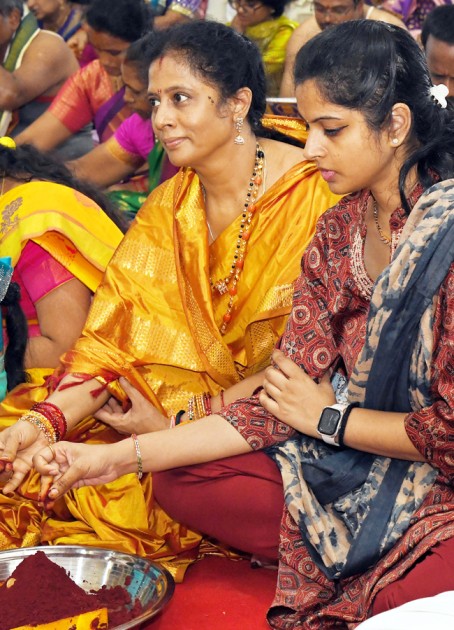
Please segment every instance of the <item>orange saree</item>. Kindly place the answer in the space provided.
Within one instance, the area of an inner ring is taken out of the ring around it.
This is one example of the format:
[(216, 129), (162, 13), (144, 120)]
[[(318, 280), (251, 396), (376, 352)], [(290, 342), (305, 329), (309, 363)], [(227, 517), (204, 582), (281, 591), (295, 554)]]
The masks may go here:
[[(229, 327), (223, 336), (219, 331), (228, 296), (212, 295), (209, 278), (227, 275), (241, 219), (235, 221), (209, 246), (203, 198), (198, 177), (192, 169), (184, 169), (153, 192), (140, 211), (109, 265), (103, 282), (96, 295), (82, 336), (73, 350), (65, 355), (63, 362), (66, 371), (94, 376), (119, 395), (116, 379), (122, 374), (161, 410), (168, 414), (186, 407), (189, 396), (206, 391), (214, 394), (266, 366), (273, 346), (283, 331), (291, 305), (293, 282), (298, 274), (301, 254), (312, 235), (319, 215), (339, 199), (331, 194), (312, 163), (303, 162), (290, 170), (258, 200), (255, 221)], [(11, 500), (7, 526), (0, 524), (6, 545), (21, 544), (30, 529), (40, 530), (40, 541), (52, 544), (81, 544), (116, 548), (173, 563), (174, 573), (196, 555), (201, 536), (170, 519), (153, 500), (151, 474), (139, 481), (136, 475), (130, 474), (103, 486), (82, 488), (72, 491), (56, 504), (54, 513), (44, 519), (33, 501), (28, 500), (27, 484), (22, 484), (20, 498), (2, 498), (1, 508)], [(73, 440), (109, 442), (124, 438), (110, 428), (88, 417), (68, 436)]]

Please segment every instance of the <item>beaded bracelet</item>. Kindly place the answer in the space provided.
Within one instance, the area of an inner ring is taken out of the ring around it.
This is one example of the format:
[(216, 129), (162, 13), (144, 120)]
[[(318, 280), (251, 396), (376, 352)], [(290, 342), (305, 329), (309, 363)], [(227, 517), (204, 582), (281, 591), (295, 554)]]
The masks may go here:
[(209, 393), (203, 392), (205, 393), (193, 395), (188, 401), (188, 414), (189, 420), (198, 419), (211, 415), (212, 411), (211, 404), (211, 396)]
[(188, 401), (188, 409), (187, 411), (188, 415), (188, 419), (189, 421), (193, 421), (194, 419), (194, 399), (192, 396)]
[(141, 480), (143, 476), (143, 465), (140, 448), (137, 435), (134, 432), (131, 436), (132, 439), (134, 444), (137, 460), (137, 465), (138, 469), (136, 474), (137, 474), (138, 479)]
[(205, 393), (204, 392), (203, 397), (205, 412), (205, 416), (208, 416), (212, 414), (211, 400), (211, 396), (209, 393)]
[(38, 412), (30, 410), (29, 412), (21, 417), (20, 420), (27, 422), (35, 426), (45, 435), (47, 440), (49, 444), (57, 443), (57, 438), (56, 433), (51, 423), (47, 419), (46, 417)]

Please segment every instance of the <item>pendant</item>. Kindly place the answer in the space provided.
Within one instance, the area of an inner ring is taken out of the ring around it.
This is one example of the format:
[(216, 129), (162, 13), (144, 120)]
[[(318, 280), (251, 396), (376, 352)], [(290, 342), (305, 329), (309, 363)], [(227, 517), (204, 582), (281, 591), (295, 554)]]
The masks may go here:
[(228, 290), (227, 283), (224, 281), (226, 280), (220, 280), (214, 285), (220, 295), (224, 295), (227, 291)]

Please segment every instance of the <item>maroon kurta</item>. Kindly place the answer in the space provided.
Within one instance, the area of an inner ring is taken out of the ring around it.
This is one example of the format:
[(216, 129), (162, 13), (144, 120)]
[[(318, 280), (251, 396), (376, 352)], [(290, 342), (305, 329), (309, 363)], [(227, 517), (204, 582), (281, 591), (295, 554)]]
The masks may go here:
[[(430, 407), (408, 414), (405, 421), (406, 430), (415, 447), (440, 471), (437, 481), (416, 514), (408, 531), (389, 553), (363, 575), (338, 583), (330, 582), (316, 566), (302, 542), (298, 527), (285, 508), (281, 528), (280, 564), (278, 584), (274, 605), (269, 614), (270, 623), (277, 628), (327, 628), (362, 621), (367, 615), (373, 598), (377, 592), (397, 579), (437, 542), (454, 536), (454, 493), (450, 486), (454, 476), (454, 294), (454, 264), (440, 289), (434, 320), (434, 345), (431, 382), (433, 403)], [(343, 366), (349, 378), (364, 343), (367, 317), (373, 286), (364, 265), (365, 212), (369, 195), (367, 191), (346, 197), (334, 208), (323, 215), (318, 223), (317, 231), (302, 260), (302, 273), (296, 284), (292, 311), (280, 345), (281, 350), (313, 377), (318, 379), (332, 366)], [(255, 450), (281, 442), (295, 434), (294, 430), (279, 421), (260, 406), (255, 396), (230, 405), (222, 414), (242, 435)], [(406, 213), (400, 207), (391, 216), (390, 227), (394, 249), (406, 220)]]

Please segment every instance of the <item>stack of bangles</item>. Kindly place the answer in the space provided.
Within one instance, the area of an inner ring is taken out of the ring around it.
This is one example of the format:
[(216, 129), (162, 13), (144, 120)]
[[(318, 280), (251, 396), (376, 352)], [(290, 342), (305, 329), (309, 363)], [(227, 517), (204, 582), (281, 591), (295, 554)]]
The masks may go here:
[(35, 426), (44, 433), (49, 444), (53, 444), (63, 439), (67, 431), (67, 423), (63, 413), (55, 404), (45, 401), (34, 404), (29, 411), (20, 418), (20, 420), (26, 421)]
[[(187, 421), (190, 422), (208, 416), (212, 414), (211, 398), (212, 398), (211, 394), (204, 392), (205, 393), (194, 395), (188, 400), (187, 417)], [(170, 415), (170, 429), (180, 424), (182, 417), (186, 412), (185, 410), (181, 410), (175, 415)], [(224, 395), (224, 390), (220, 390), (219, 395), (220, 396), (221, 408), (225, 406)]]

